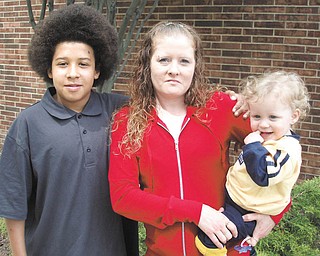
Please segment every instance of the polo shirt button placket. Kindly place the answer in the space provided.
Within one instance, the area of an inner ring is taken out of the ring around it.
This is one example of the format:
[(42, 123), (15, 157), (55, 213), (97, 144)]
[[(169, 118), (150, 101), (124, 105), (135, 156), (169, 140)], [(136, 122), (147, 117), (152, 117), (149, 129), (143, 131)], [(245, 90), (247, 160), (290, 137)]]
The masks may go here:
[(82, 115), (84, 114), (78, 113), (76, 116), (77, 121), (79, 130), (80, 130), (80, 135), (82, 138), (81, 140), (84, 151), (85, 162), (87, 166), (88, 165), (92, 164), (92, 149), (93, 151), (92, 146), (88, 140), (89, 139), (86, 135), (88, 134), (88, 130), (85, 127), (87, 121), (86, 120), (85, 116)]

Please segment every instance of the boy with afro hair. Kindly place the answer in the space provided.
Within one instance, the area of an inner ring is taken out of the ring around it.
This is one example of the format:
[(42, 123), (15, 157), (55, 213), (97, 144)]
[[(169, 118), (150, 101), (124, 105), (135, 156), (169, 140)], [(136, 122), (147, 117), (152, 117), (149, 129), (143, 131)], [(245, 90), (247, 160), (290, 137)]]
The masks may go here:
[(65, 255), (76, 256), (99, 255), (138, 255), (137, 223), (123, 218), (113, 212), (110, 201), (107, 173), (109, 160), (108, 135), (109, 122), (113, 111), (128, 101), (125, 96), (114, 94), (100, 94), (93, 91), (92, 87), (100, 84), (110, 77), (117, 64), (117, 35), (115, 30), (101, 13), (88, 6), (73, 4), (59, 9), (37, 25), (29, 50), (29, 60), (33, 70), (48, 83), (52, 85), (47, 90), (41, 101), (21, 112), (12, 125), (6, 137), (0, 161), (0, 216), (5, 218), (13, 255), (44, 255), (48, 256)]

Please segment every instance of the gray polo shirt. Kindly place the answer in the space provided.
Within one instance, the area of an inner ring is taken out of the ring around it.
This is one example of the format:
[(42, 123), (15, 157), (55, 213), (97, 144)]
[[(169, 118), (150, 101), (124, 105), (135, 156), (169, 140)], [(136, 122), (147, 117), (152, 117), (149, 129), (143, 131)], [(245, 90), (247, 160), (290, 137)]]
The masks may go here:
[(55, 92), (54, 88), (49, 88), (41, 101), (21, 112), (10, 128), (4, 144), (0, 164), (0, 216), (11, 219), (26, 220), (26, 242), (28, 255), (37, 256), (57, 256), (72, 255), (76, 256), (101, 255), (126, 255), (125, 250), (121, 220), (119, 216), (113, 212), (110, 201), (107, 174), (108, 153), (107, 130), (111, 114), (125, 100), (124, 96), (113, 94), (100, 94), (92, 92), (89, 100), (82, 113), (77, 113), (57, 103), (52, 97)]

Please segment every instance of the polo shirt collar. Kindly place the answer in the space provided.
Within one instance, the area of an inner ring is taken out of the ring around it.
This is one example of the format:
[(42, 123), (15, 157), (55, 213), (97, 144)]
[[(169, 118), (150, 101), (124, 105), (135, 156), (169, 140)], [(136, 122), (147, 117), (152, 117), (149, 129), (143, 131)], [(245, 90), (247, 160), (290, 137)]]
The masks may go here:
[[(48, 88), (43, 97), (40, 103), (47, 112), (51, 115), (57, 118), (62, 119), (68, 119), (74, 116), (78, 113), (64, 106), (55, 100), (52, 96), (56, 94), (56, 89), (53, 87), (49, 87), (51, 88)], [(98, 95), (98, 93), (91, 91), (91, 94), (89, 100), (81, 113), (81, 114), (89, 116), (94, 116), (98, 115), (102, 113), (102, 104), (100, 99)]]

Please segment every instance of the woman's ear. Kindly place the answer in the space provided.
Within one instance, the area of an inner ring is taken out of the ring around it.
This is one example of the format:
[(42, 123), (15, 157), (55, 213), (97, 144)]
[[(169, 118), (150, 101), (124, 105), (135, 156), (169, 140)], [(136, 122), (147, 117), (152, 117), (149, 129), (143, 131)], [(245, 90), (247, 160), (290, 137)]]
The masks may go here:
[(299, 109), (295, 109), (297, 110), (293, 111), (290, 124), (293, 125), (298, 121), (300, 116), (301, 112)]

